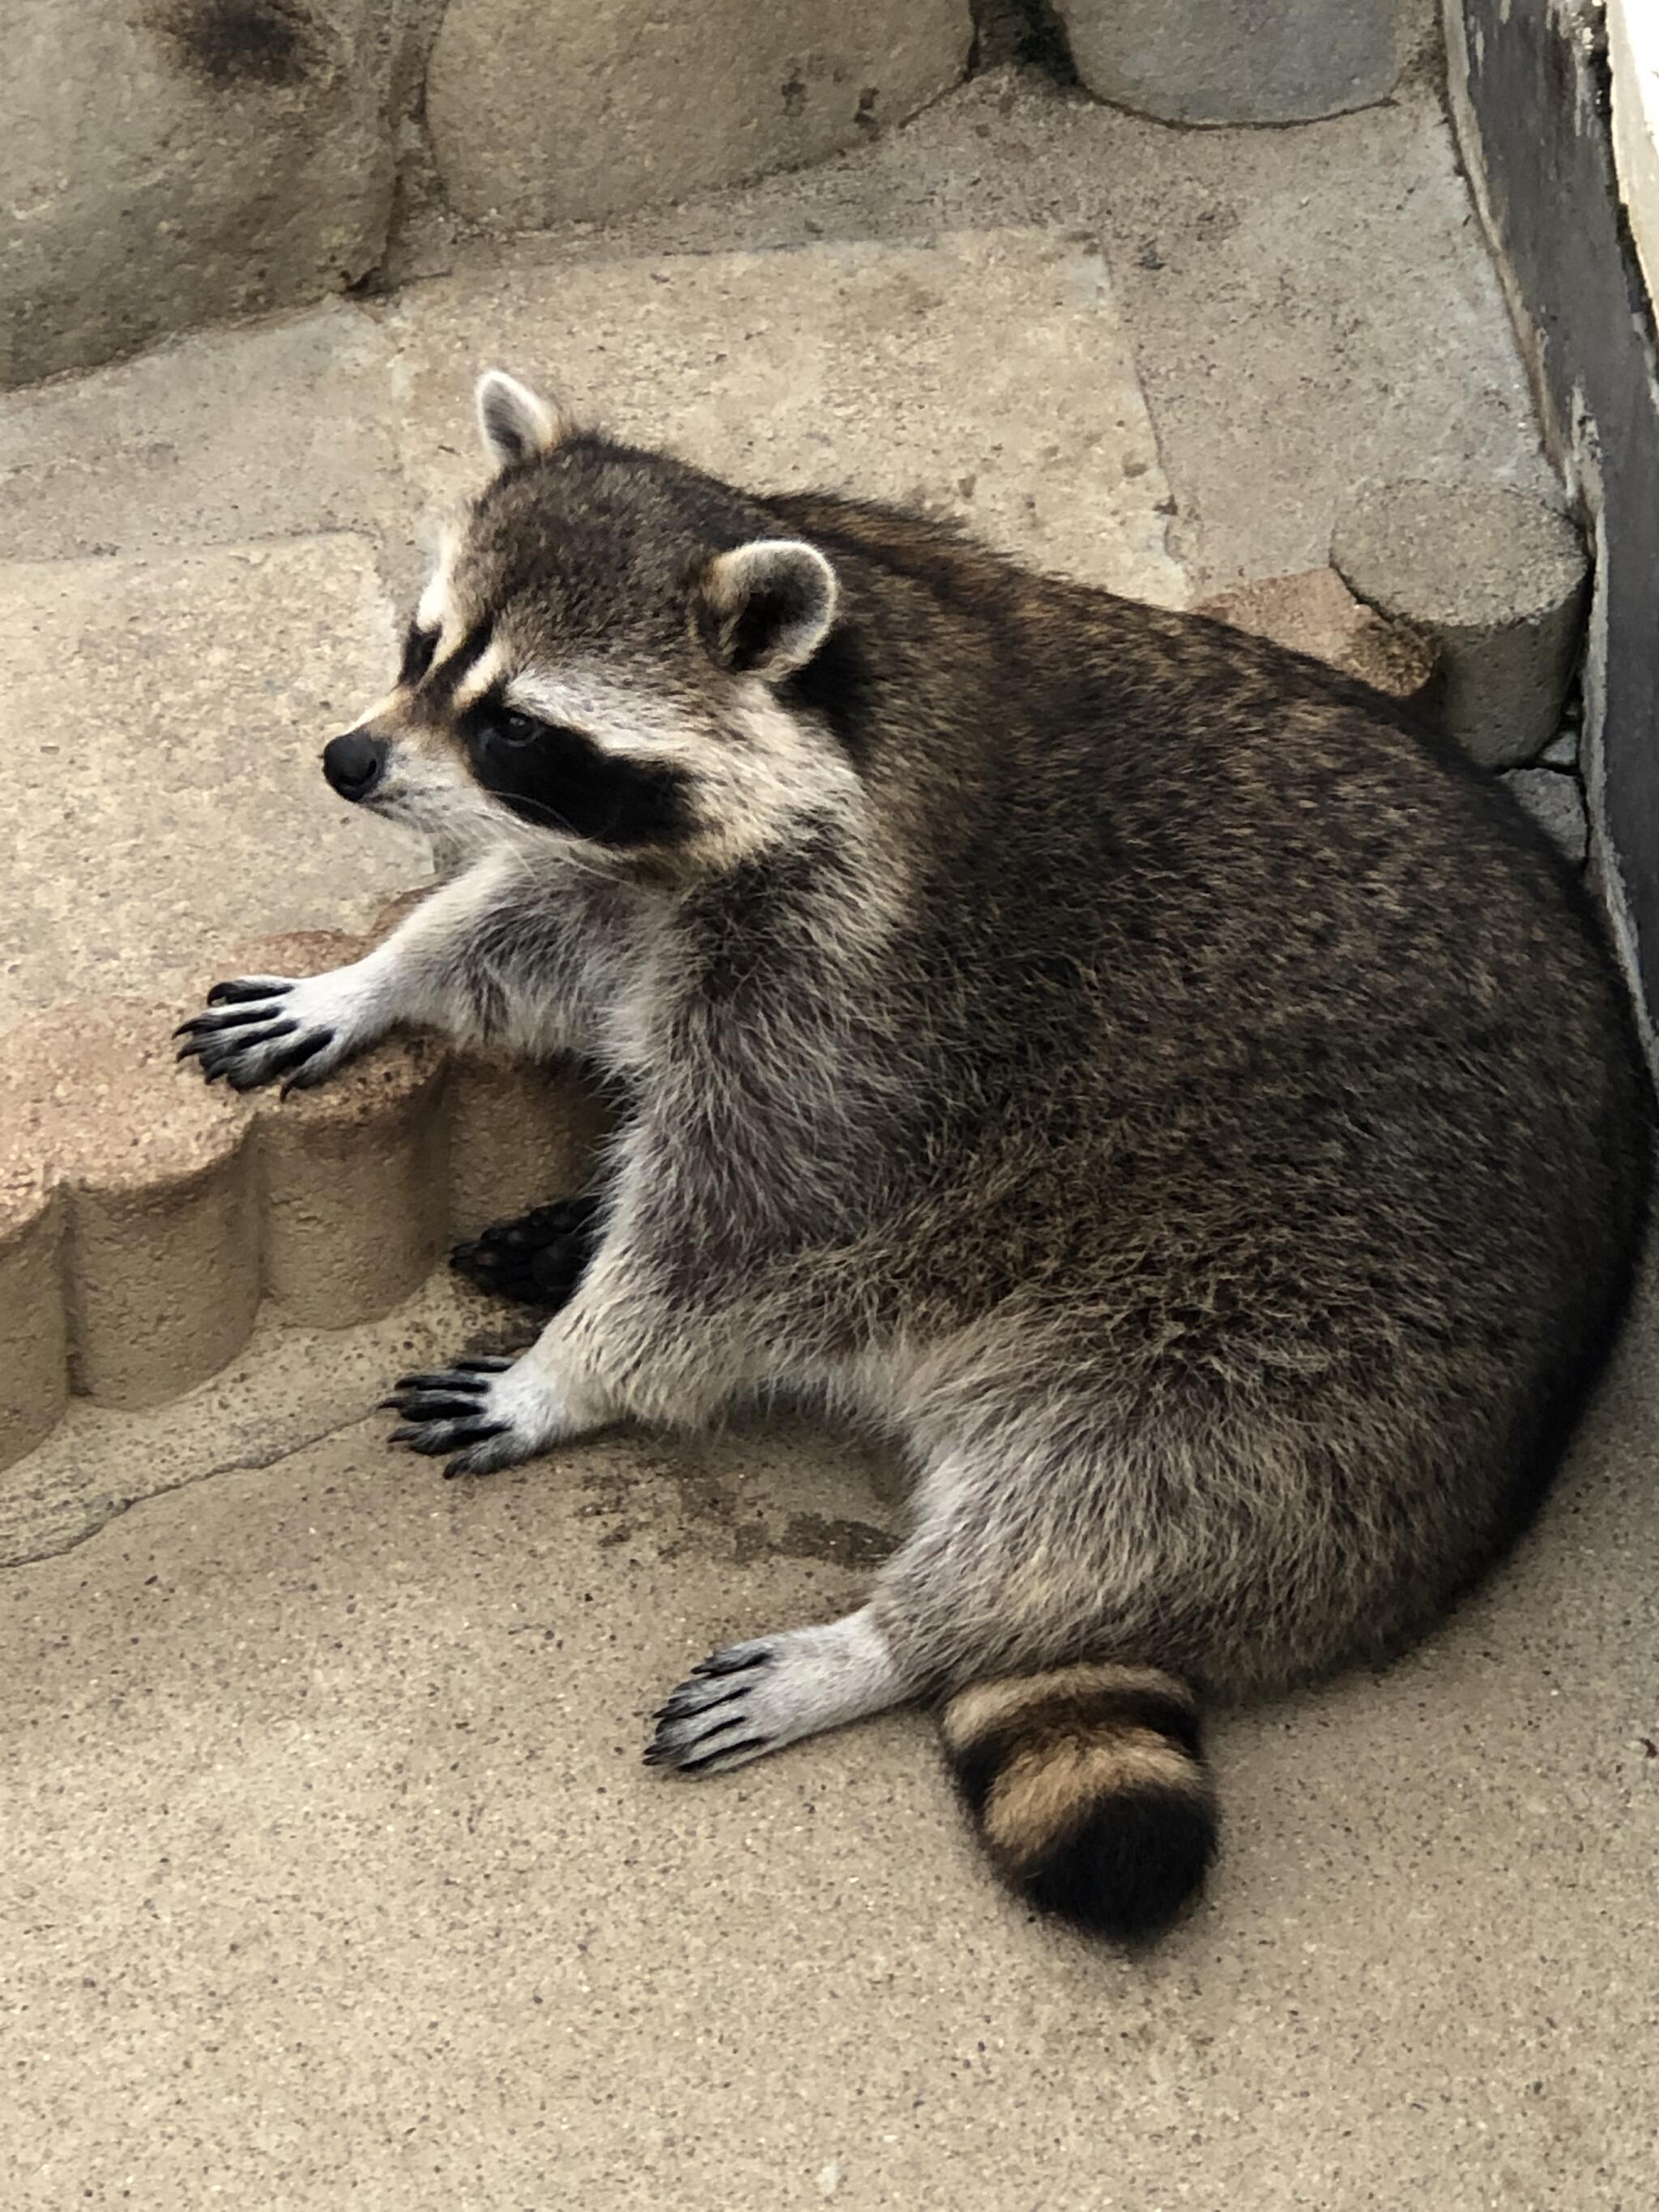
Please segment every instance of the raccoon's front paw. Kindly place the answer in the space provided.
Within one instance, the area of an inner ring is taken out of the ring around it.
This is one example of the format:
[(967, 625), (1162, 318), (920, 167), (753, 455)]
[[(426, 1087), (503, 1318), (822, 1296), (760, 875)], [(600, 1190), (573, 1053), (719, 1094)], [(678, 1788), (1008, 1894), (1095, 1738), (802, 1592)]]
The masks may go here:
[(446, 1478), (489, 1473), (519, 1463), (550, 1444), (578, 1433), (585, 1425), (574, 1420), (555, 1389), (526, 1358), (479, 1358), (459, 1361), (448, 1368), (401, 1377), (382, 1407), (398, 1412), (404, 1424), (393, 1431), (390, 1439), (426, 1456), (454, 1453), (444, 1471)]
[(183, 1038), (177, 1058), (198, 1058), (207, 1082), (226, 1079), (236, 1091), (246, 1091), (283, 1079), (283, 1093), (318, 1085), (379, 1031), (368, 1019), (360, 994), (340, 969), (312, 978), (248, 977), (216, 983), (207, 995), (210, 1010), (182, 1024), (173, 1035)]

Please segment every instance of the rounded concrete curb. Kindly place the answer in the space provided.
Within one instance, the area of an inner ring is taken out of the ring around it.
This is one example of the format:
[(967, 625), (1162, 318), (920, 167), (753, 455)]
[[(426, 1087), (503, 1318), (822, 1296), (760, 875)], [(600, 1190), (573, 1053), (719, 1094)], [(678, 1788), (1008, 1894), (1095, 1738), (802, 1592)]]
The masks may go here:
[(1437, 719), (1474, 757), (1490, 767), (1509, 767), (1534, 759), (1555, 738), (1580, 644), (1589, 564), (1578, 534), (1569, 520), (1536, 497), (1497, 483), (1421, 481), (1376, 486), (1358, 496), (1337, 519), (1331, 563), (1358, 599), (1427, 635), (1439, 650), (1440, 672), (1434, 701)]
[[(603, 1120), (597, 1097), (572, 1071), (486, 1060), (423, 1037), (387, 1041), (313, 1093), (235, 1095), (174, 1060), (170, 1031), (190, 1007), (129, 999), (56, 1008), (10, 1032), (0, 1091), (0, 1468), (42, 1443), (76, 1394), (119, 1408), (148, 1408), (180, 1395), (224, 1366), (246, 1344), (264, 1297), (299, 1324), (339, 1328), (385, 1314), (415, 1290), (449, 1243), (501, 1216), (581, 1188)], [(366, 940), (313, 932), (234, 948), (201, 982), (238, 973), (312, 974), (360, 956)]]

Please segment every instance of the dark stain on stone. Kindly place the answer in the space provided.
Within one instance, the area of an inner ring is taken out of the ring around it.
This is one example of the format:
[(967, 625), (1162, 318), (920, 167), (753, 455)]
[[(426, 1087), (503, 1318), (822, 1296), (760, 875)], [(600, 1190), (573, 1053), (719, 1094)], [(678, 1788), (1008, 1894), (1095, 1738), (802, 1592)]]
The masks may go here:
[(884, 1560), (893, 1548), (894, 1538), (890, 1533), (870, 1522), (807, 1512), (791, 1516), (775, 1548), (789, 1557), (819, 1559), (851, 1569), (873, 1568)]
[[(609, 1453), (584, 1470), (580, 1517), (604, 1523), (596, 1542), (605, 1552), (635, 1545), (647, 1548), (663, 1563), (682, 1559), (714, 1559), (741, 1567), (771, 1557), (809, 1559), (853, 1570), (872, 1568), (891, 1552), (895, 1537), (873, 1522), (804, 1510), (783, 1518), (755, 1500), (738, 1474), (724, 1464), (718, 1438), (711, 1440), (707, 1462), (690, 1440), (678, 1450), (659, 1450), (637, 1431), (613, 1456)], [(665, 1513), (660, 1484), (673, 1492)]]
[(168, 41), (194, 73), (216, 90), (230, 93), (248, 88), (292, 88), (331, 75), (327, 43), (317, 19), (293, 0), (160, 0), (143, 17), (147, 26)]
[(793, 70), (781, 88), (785, 114), (792, 119), (799, 117), (804, 111), (806, 103), (807, 86), (799, 69)]
[(875, 111), (879, 95), (878, 88), (870, 87), (861, 91), (854, 118), (856, 125), (865, 131), (873, 134), (879, 127), (878, 120)]

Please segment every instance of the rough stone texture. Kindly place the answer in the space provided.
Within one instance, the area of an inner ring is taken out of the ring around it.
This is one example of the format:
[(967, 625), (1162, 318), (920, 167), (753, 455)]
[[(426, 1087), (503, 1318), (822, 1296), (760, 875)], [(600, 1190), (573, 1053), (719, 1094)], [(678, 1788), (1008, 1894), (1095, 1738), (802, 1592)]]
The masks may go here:
[[(792, 1430), (688, 1442), (623, 1431), (498, 1478), (455, 1484), (386, 1449), (384, 1416), (269, 1463), (286, 1404), (266, 1391), (264, 1432), (240, 1393), (216, 1416), (245, 1464), (135, 1508), (74, 1552), (0, 1576), (0, 1819), (9, 2075), (0, 2113), (0, 2194), (9, 2211), (276, 2204), (285, 2212), (585, 2205), (617, 2212), (764, 2212), (829, 2203), (892, 2212), (1634, 2212), (1653, 2199), (1652, 2033), (1659, 1984), (1649, 1929), (1659, 1813), (1652, 1653), (1659, 1633), (1659, 1527), (1650, 1506), (1659, 1318), (1649, 1299), (1556, 1499), (1510, 1567), (1406, 1663), (1213, 1723), (1226, 1840), (1212, 1899), (1158, 1953), (1125, 1961), (1034, 1923), (995, 1889), (966, 1835), (923, 1717), (900, 1714), (802, 1745), (728, 1778), (681, 1784), (640, 1767), (646, 1712), (705, 1650), (855, 1603), (896, 1517), (872, 1477), (881, 1459)], [(205, 1394), (162, 1430), (153, 1418), (82, 1430), (87, 1492), (185, 1480), (211, 1420)], [(368, 1394), (373, 1371), (353, 1338), (309, 1345), (309, 1363)], [(372, 1347), (382, 1375), (427, 1349), (426, 1317)]]
[(0, 1177), (0, 1338), (7, 1348), (0, 1366), (0, 1463), (28, 1452), (49, 1435), (66, 1409), (70, 1395), (68, 1318), (63, 1291), (63, 1253), (66, 1211), (44, 1162), (14, 1163)]
[(1659, 295), (1659, 16), (1642, 0), (1609, 0), (1606, 11), (1608, 64), (1611, 76), (1612, 132), (1620, 193), (1650, 300)]
[(448, 1095), (448, 1235), (454, 1241), (476, 1236), (486, 1225), (590, 1186), (595, 1149), (610, 1119), (599, 1096), (572, 1070), (491, 1060), (472, 1054), (459, 1054), (452, 1061)]
[(0, 748), (6, 760), (7, 803), (0, 819), (0, 872), (28, 894), (0, 900), (0, 1022), (99, 986), (163, 995), (181, 991), (204, 945), (303, 925), (362, 924), (387, 893), (428, 871), (421, 847), (352, 815), (327, 788), (317, 763), (322, 743), (384, 688), (395, 656), (391, 618), (367, 544), (342, 537), (215, 550), (141, 562), (123, 556), (0, 568)]
[(833, 9), (793, 0), (696, 0), (696, 4), (645, 9), (634, 0), (451, 0), (429, 59), (425, 109), (436, 163), (451, 204), (461, 216), (528, 228), (573, 218), (596, 218), (816, 160), (907, 117), (954, 83), (965, 69), (973, 36), (968, 0), (909, 0), (897, 10), (883, 0), (840, 0)]
[(1355, 599), (1332, 568), (1263, 580), (1198, 602), (1194, 611), (1327, 662), (1393, 697), (1421, 706), (1428, 700), (1436, 671), (1436, 651), (1429, 641), (1408, 624), (1389, 621)]
[[(246, 1117), (234, 1100), (203, 1085), (189, 1091), (177, 1081), (166, 1005), (119, 999), (29, 1022), (11, 1033), (0, 1069), (0, 1175), (31, 1169), (64, 1188), (69, 1224), (56, 1296), (67, 1310), (70, 1376), (76, 1390), (111, 1406), (146, 1407), (175, 1396), (222, 1365), (246, 1341), (260, 1293), (256, 1201), (251, 1165), (242, 1143)], [(22, 1437), (0, 1437), (0, 1458), (15, 1457)]]
[(1570, 711), (1569, 718), (1559, 733), (1538, 757), (1540, 767), (1574, 769), (1578, 766), (1581, 750), (1582, 728), (1578, 714)]
[(0, 84), (0, 200), (10, 219), (0, 229), (0, 386), (109, 358), (201, 321), (314, 297), (355, 282), (379, 260), (392, 196), (393, 152), (388, 103), (392, 0), (19, 0), (8, 10), (5, 75)]
[(1170, 122), (1193, 125), (1273, 125), (1310, 120), (1364, 107), (1386, 99), (1398, 81), (1406, 57), (1409, 18), (1399, 0), (1053, 0), (1079, 77), (1096, 96)]
[(1588, 855), (1589, 826), (1583, 791), (1576, 776), (1569, 771), (1546, 768), (1510, 770), (1503, 779), (1508, 787), (1575, 864), (1582, 865)]
[(927, 246), (839, 243), (796, 252), (682, 257), (639, 264), (540, 268), (433, 283), (407, 293), (385, 318), (406, 398), (397, 428), (409, 476), (447, 496), (476, 486), (480, 471), (462, 401), (477, 372), (495, 361), (557, 388), (579, 414), (623, 435), (667, 444), (702, 465), (763, 488), (825, 485), (909, 502), (964, 519), (992, 542), (1033, 562), (1167, 605), (1184, 601), (1186, 580), (1164, 546), (1168, 494), (1110, 278), (1100, 254), (1074, 241), (1018, 233), (951, 234)]
[(1407, 621), (1434, 638), (1441, 656), (1439, 719), (1476, 759), (1504, 767), (1533, 758), (1555, 737), (1580, 646), (1587, 569), (1578, 535), (1559, 511), (1499, 484), (1413, 481), (1374, 487), (1358, 495), (1340, 514), (1333, 538), (1332, 562), (1357, 595), (1389, 615)]
[[(75, 556), (146, 555), (321, 532), (380, 532), (405, 519), (392, 434), (391, 357), (376, 322), (360, 307), (336, 301), (306, 314), (226, 332), (204, 332), (89, 375), (0, 397), (0, 497), (5, 504), (7, 559), (38, 562)], [(384, 681), (384, 665), (374, 660), (374, 682)]]

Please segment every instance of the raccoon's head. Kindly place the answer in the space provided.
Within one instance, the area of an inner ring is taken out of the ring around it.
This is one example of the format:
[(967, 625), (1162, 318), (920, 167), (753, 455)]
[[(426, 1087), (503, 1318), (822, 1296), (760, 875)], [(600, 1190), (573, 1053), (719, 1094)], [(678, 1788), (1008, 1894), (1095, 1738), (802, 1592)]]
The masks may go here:
[(558, 411), (503, 373), (491, 371), (477, 387), (478, 420), (495, 475), (451, 532), (408, 629), (396, 687), (322, 756), (328, 781), (340, 795), (427, 834), (447, 857), (462, 858), (502, 842), (545, 852), (550, 845), (617, 872), (694, 875), (744, 859), (857, 788), (849, 762), (819, 722), (791, 701), (789, 683), (824, 645), (836, 617), (837, 583), (827, 559), (810, 544), (781, 536), (764, 509), (736, 491), (680, 464), (577, 430)]

